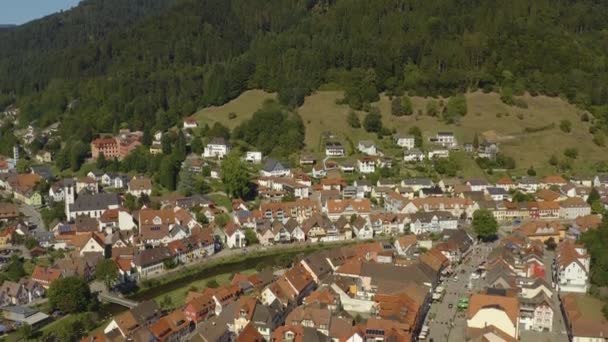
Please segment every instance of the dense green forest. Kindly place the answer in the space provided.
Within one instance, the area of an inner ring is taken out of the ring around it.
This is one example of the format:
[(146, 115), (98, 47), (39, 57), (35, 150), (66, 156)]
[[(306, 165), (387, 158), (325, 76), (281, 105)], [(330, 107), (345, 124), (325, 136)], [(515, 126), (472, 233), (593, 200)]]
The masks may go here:
[(603, 126), (608, 119), (608, 2), (593, 0), (514, 0), (505, 2), (484, 0), (147, 0), (86, 0), (76, 9), (48, 17), (13, 29), (0, 31), (0, 106), (16, 102), (22, 110), (21, 124), (34, 122), (41, 127), (61, 119), (64, 139), (86, 140), (100, 132), (111, 131), (120, 125), (149, 130), (164, 129), (203, 106), (222, 104), (250, 87), (279, 92), (279, 100), (293, 108), (303, 101), (304, 96), (325, 83), (336, 84), (347, 91), (345, 102), (356, 109), (376, 99), (380, 91), (426, 95), (449, 95), (479, 88), (503, 92), (506, 98), (524, 92), (561, 96), (592, 111)]

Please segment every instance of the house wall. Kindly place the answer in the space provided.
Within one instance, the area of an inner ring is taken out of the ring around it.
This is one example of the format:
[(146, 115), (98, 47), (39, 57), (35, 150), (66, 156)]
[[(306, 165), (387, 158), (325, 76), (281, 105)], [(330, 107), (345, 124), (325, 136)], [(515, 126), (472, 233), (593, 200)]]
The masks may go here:
[(479, 310), (472, 318), (467, 320), (467, 327), (472, 328), (482, 329), (489, 325), (493, 325), (504, 332), (513, 337), (517, 339), (518, 331), (517, 326), (512, 323), (508, 316), (504, 311), (492, 308), (488, 308)]

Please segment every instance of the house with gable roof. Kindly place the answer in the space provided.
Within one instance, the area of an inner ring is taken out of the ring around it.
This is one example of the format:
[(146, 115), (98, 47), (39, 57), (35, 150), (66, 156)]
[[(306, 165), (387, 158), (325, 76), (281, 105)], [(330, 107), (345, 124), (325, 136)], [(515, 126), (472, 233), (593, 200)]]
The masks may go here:
[(568, 239), (559, 244), (556, 251), (555, 270), (556, 281), (560, 292), (569, 292), (586, 293), (589, 286), (590, 258), (585, 247), (576, 243)]

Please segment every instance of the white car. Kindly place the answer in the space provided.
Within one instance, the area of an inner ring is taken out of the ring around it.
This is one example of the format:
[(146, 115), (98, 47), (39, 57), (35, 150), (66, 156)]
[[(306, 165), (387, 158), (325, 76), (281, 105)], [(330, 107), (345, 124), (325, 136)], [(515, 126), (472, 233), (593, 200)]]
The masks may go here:
[(470, 278), (475, 280), (480, 278), (480, 275), (477, 273), (472, 273)]

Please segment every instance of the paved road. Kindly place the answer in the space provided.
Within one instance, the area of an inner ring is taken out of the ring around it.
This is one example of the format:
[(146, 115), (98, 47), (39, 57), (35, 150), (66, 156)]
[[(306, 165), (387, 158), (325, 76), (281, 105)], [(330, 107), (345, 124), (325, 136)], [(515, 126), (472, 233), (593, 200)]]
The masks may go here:
[(478, 281), (470, 281), (470, 276), (482, 261), (485, 261), (491, 250), (497, 242), (485, 244), (481, 243), (472, 247), (472, 249), (462, 264), (456, 267), (454, 275), (444, 281), (443, 285), (446, 289), (445, 295), (441, 301), (432, 304), (429, 313), (426, 318), (425, 324), (429, 326), (429, 334), (427, 339), (435, 342), (444, 341), (465, 341), (465, 327), (466, 325), (465, 312), (457, 310), (457, 305), (458, 299), (462, 297), (469, 297), (470, 294), (481, 290), (482, 284)]
[(46, 228), (42, 219), (40, 212), (35, 208), (31, 206), (25, 204), (21, 204), (20, 207), (20, 212), (24, 214), (27, 218), (28, 222), (35, 225), (38, 229), (42, 229), (46, 230)]

